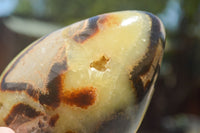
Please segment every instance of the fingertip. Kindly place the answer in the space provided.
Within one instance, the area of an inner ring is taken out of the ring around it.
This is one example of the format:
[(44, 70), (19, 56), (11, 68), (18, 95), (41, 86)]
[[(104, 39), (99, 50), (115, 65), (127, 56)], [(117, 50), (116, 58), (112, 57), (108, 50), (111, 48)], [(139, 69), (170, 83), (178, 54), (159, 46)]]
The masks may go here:
[(15, 133), (11, 128), (5, 127), (0, 127), (0, 133)]

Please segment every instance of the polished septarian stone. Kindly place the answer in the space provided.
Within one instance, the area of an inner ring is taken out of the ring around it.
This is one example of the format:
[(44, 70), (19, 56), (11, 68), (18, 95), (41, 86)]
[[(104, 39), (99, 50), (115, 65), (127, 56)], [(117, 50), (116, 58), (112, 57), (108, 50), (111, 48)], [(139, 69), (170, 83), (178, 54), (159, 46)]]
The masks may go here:
[(123, 11), (99, 15), (73, 24), (56, 31), (34, 42), (24, 50), (13, 60), (2, 74), (0, 78), (0, 126), (7, 126), (13, 129), (17, 133), (112, 133), (131, 133), (136, 132), (142, 120), (151, 98), (154, 90), (154, 86), (160, 67), (164, 50), (165, 36), (164, 28), (162, 23), (157, 17), (150, 13), (138, 11)]

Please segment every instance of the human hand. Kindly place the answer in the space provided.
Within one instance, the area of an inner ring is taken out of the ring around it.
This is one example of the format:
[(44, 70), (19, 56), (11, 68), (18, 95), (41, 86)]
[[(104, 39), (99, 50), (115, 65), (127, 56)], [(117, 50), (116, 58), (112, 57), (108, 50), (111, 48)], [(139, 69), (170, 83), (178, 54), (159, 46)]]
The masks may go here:
[(7, 127), (0, 127), (0, 133), (15, 133), (13, 130)]

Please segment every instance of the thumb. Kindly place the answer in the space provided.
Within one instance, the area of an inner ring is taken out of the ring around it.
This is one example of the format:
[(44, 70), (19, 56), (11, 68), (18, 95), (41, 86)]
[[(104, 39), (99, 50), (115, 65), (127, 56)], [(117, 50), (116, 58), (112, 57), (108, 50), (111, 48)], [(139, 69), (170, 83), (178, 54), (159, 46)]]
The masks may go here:
[(7, 127), (0, 127), (0, 133), (15, 133), (13, 130)]

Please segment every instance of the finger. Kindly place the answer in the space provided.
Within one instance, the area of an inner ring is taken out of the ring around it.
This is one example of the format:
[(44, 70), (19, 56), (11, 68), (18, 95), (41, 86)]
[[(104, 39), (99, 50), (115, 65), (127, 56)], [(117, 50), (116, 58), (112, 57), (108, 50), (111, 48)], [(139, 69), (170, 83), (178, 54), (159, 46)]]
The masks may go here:
[(13, 130), (7, 127), (0, 127), (0, 133), (15, 133)]

